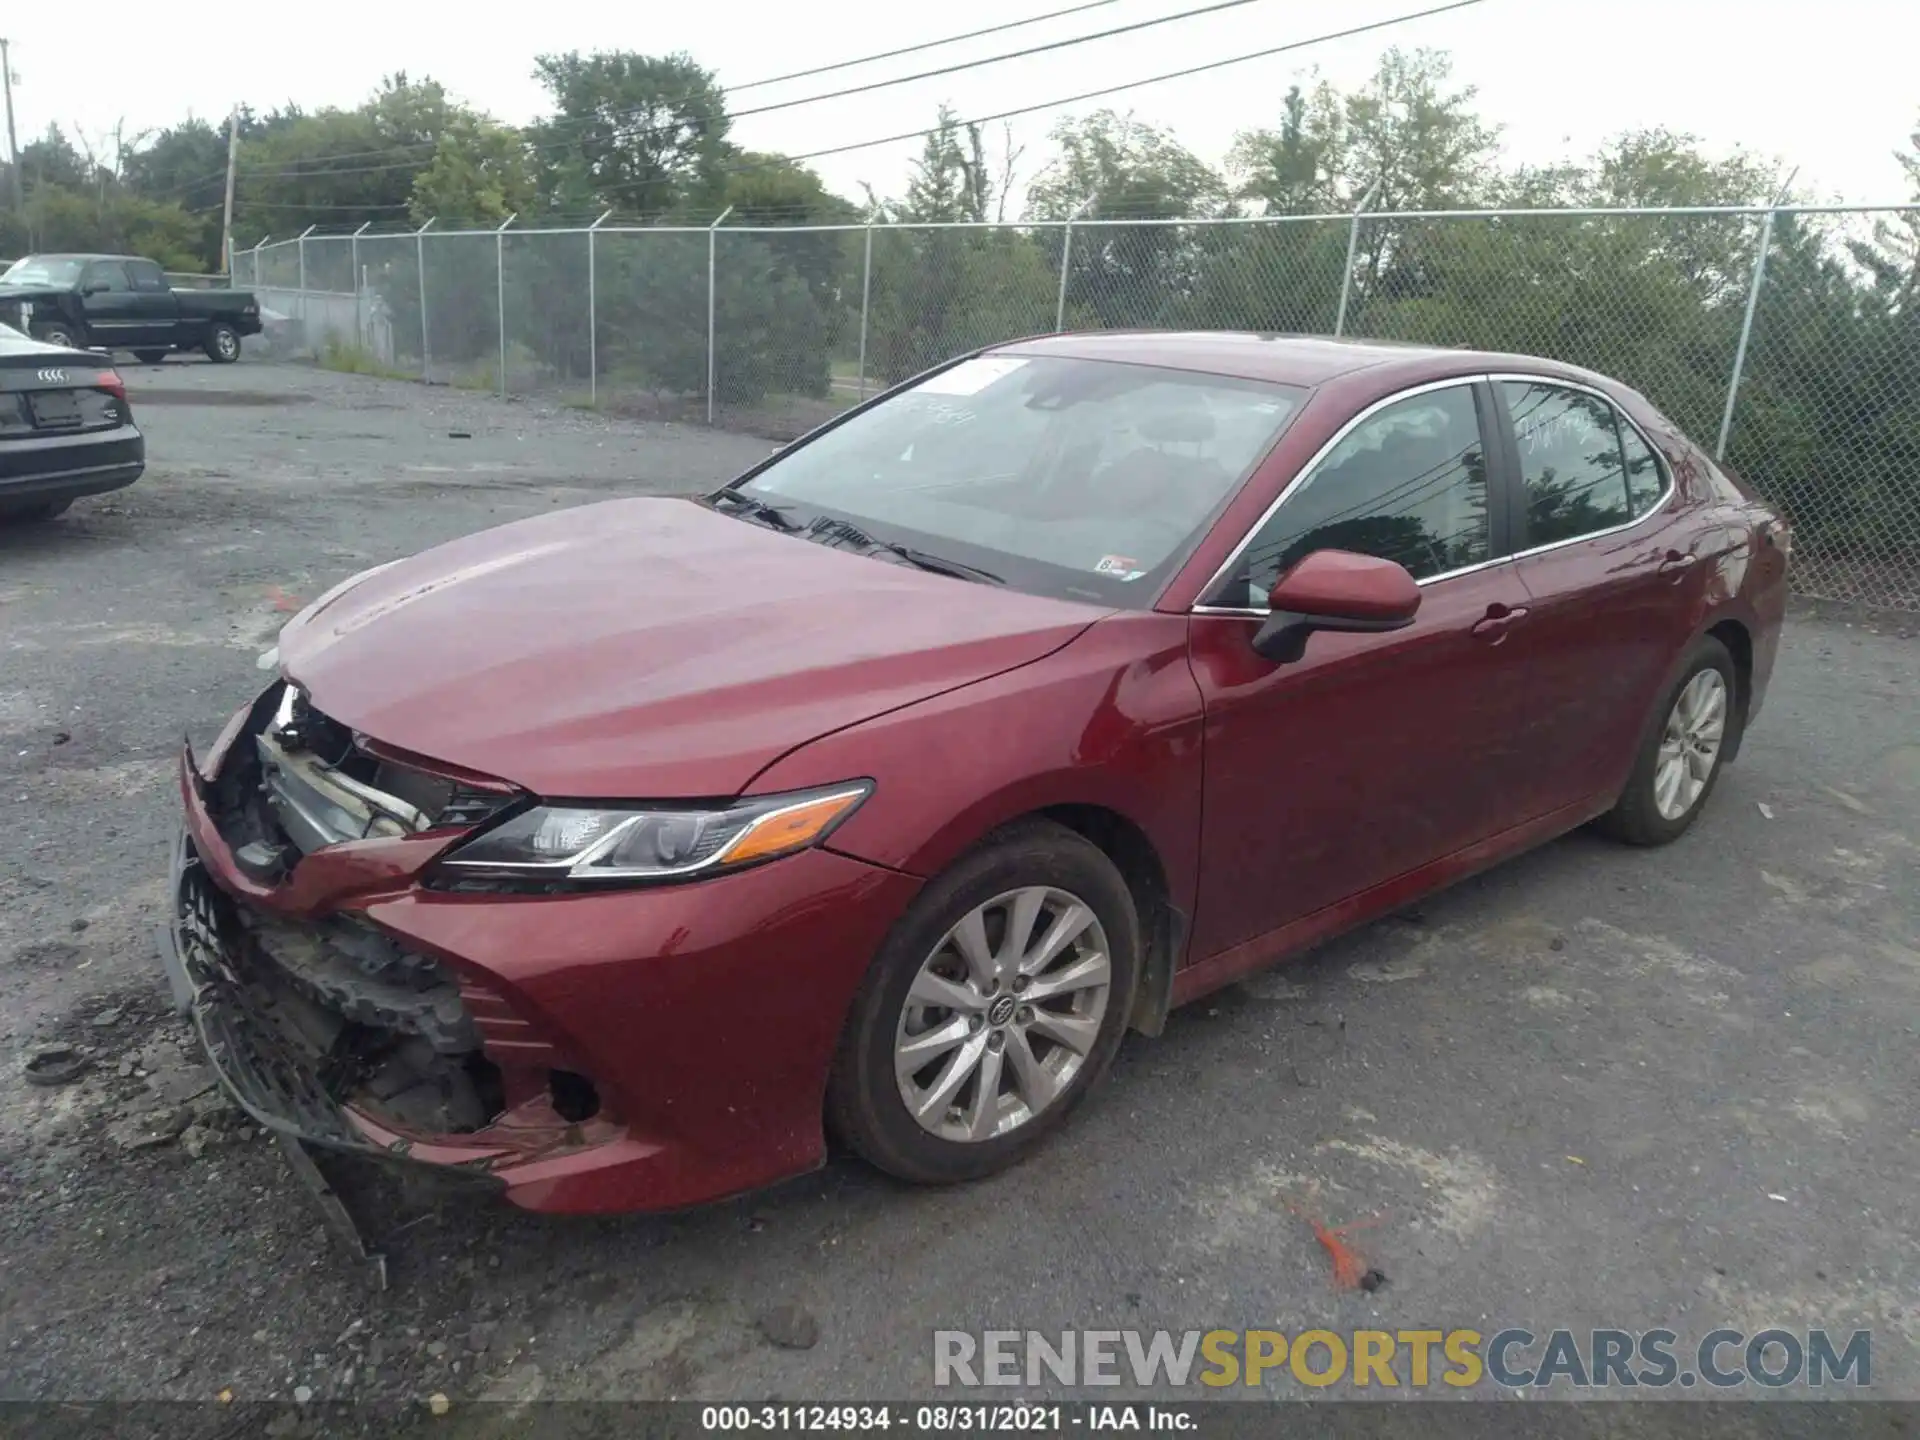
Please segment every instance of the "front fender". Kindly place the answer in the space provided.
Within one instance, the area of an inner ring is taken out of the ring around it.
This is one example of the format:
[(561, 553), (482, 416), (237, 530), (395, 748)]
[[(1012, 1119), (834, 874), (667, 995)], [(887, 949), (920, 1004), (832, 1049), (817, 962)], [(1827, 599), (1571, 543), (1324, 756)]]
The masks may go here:
[(1133, 611), (1104, 619), (1060, 650), (1030, 664), (823, 736), (770, 764), (748, 787), (749, 793), (778, 792), (867, 775), (876, 781), (874, 794), (831, 838), (831, 849), (924, 878), (936, 875), (993, 830), (1021, 816), (1062, 805), (1089, 806), (1111, 811), (1136, 827), (1153, 847), (1167, 881), (1169, 902), (1190, 914), (1196, 885), (1200, 826), (1202, 713), (1200, 694), (1187, 661), (1187, 618)]

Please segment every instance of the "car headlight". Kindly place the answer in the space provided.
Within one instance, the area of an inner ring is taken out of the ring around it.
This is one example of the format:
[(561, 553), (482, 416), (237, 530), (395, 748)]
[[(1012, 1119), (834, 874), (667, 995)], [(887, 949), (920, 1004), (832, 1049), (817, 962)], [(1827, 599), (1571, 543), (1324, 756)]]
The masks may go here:
[(458, 846), (438, 864), (442, 879), (450, 883), (635, 882), (678, 879), (739, 868), (783, 856), (819, 843), (852, 813), (872, 790), (865, 780), (828, 788), (744, 799), (721, 806), (654, 805), (636, 806), (538, 805), (514, 815)]

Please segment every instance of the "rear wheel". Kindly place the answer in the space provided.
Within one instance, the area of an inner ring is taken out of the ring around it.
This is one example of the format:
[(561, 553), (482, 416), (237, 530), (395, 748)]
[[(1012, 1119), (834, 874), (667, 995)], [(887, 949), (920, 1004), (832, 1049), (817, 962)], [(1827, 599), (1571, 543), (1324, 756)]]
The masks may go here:
[(1719, 778), (1725, 752), (1739, 725), (1737, 673), (1730, 652), (1718, 639), (1705, 635), (1689, 650), (1678, 677), (1664, 693), (1631, 775), (1615, 807), (1599, 820), (1597, 827), (1614, 838), (1637, 845), (1659, 845), (1677, 838), (1694, 822)]
[(86, 335), (80, 328), (64, 321), (53, 321), (34, 327), (33, 336), (47, 343), (73, 349), (85, 349)]
[(829, 1117), (837, 1133), (871, 1164), (900, 1178), (921, 1183), (947, 1183), (983, 1177), (1017, 1163), (1069, 1117), (1105, 1071), (1120, 1043), (1132, 1004), (1140, 945), (1138, 917), (1126, 884), (1110, 860), (1080, 835), (1049, 822), (1029, 822), (1009, 829), (960, 861), (922, 892), (875, 959), (849, 1018), (829, 1082)]
[(209, 331), (204, 348), (208, 357), (216, 363), (232, 363), (239, 358), (241, 346), (240, 336), (233, 326), (222, 322), (214, 325)]
[(170, 352), (163, 349), (143, 349), (134, 352), (137, 359), (143, 364), (156, 365), (164, 362)]

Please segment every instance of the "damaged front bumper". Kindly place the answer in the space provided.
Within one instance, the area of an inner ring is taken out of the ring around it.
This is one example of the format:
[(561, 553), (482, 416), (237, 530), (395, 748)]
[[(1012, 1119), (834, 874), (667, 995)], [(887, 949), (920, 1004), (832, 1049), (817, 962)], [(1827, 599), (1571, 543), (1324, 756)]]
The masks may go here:
[[(168, 885), (173, 915), (160, 929), (157, 946), (177, 1009), (192, 1021), (210, 1063), (230, 1097), (260, 1125), (286, 1138), (333, 1150), (379, 1158), (407, 1158), (412, 1147), (407, 1140), (347, 1107), (322, 1073), (322, 1064), (289, 1035), (287, 1020), (274, 1012), (283, 1005), (300, 1003), (298, 992), (247, 946), (233, 919), (233, 902), (213, 884), (185, 828), (174, 845)], [(503, 1153), (500, 1147), (478, 1148), (469, 1161), (476, 1179), (485, 1179), (486, 1162)]]
[(302, 845), (278, 818), (291, 787), (272, 783), (283, 698), (276, 687), (232, 720), (203, 763), (183, 748), (179, 772), (184, 827), (173, 857), (162, 957), (179, 1005), (191, 1016), (224, 1086), (251, 1116), (290, 1143), (439, 1168), (501, 1186), (510, 1202), (554, 1213), (676, 1209), (759, 1187), (818, 1165), (824, 1157), (821, 1102), (840, 1023), (872, 955), (920, 882), (823, 849), (693, 884), (560, 895), (452, 892), (427, 881), (433, 863), (466, 832), (476, 799), (464, 790), (435, 813), (428, 797), (419, 802), (429, 826), (368, 826), (357, 838), (333, 839), (341, 820), (307, 802), (315, 777), (303, 776), (302, 814), (330, 827)]
[[(364, 1233), (309, 1151), (312, 1147), (385, 1160), (395, 1158), (397, 1141), (384, 1146), (335, 1098), (311, 1061), (285, 1042), (260, 1001), (258, 979), (234, 942), (225, 913), (229, 903), (212, 884), (184, 828), (173, 845), (168, 887), (172, 917), (158, 929), (157, 947), (177, 1010), (191, 1020), (215, 1074), (230, 1098), (276, 1139), (296, 1177), (311, 1195), (342, 1242), (369, 1270), (378, 1289), (387, 1284), (386, 1258), (370, 1248)], [(500, 1191), (505, 1183), (481, 1172), (456, 1170), (467, 1185)]]

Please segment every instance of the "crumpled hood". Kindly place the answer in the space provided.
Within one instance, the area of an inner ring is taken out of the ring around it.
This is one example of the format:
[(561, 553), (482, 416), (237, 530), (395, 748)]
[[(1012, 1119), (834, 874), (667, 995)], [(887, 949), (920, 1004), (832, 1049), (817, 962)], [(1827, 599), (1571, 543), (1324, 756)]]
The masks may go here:
[(356, 578), (302, 612), (281, 633), (282, 668), (323, 712), (386, 744), (508, 780), (548, 797), (645, 799), (731, 796), (778, 756), (825, 733), (1039, 659), (1068, 642), (1105, 612), (903, 567), (811, 543), (677, 499), (631, 499), (559, 511), (463, 538)]

